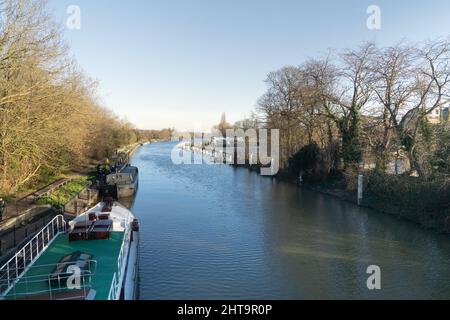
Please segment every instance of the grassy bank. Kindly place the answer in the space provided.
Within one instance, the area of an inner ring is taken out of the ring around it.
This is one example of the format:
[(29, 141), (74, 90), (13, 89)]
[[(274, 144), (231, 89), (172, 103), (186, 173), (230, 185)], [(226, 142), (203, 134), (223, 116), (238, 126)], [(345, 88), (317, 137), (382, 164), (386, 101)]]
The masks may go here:
[[(94, 177), (96, 168), (97, 161), (94, 162), (80, 169), (80, 167), (78, 171), (83, 173), (83, 177), (77, 178), (62, 186), (50, 193), (50, 195), (39, 198), (36, 203), (40, 205), (51, 205), (58, 208), (62, 207), (68, 203), (76, 197), (76, 195), (90, 185)], [(116, 156), (112, 158), (114, 164), (120, 157), (127, 162), (128, 158), (137, 147), (139, 147), (140, 143), (133, 143), (135, 144), (128, 145), (117, 150)]]
[(62, 207), (73, 199), (80, 192), (91, 184), (92, 177), (86, 176), (88, 177), (81, 177), (73, 180), (50, 193), (50, 195), (39, 198), (36, 202), (41, 205), (51, 205), (55, 207), (61, 208)]

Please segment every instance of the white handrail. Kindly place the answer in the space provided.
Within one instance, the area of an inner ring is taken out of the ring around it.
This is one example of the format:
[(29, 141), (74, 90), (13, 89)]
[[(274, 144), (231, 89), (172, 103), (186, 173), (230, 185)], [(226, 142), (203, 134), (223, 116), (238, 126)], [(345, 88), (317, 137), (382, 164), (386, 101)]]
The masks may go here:
[[(21, 278), (48, 247), (59, 234), (65, 233), (66, 229), (66, 223), (62, 215), (58, 215), (51, 221), (37, 234), (26, 244), (7, 262), (0, 268), (0, 279), (6, 279), (4, 284), (0, 283), (0, 298), (6, 296), (11, 289), (18, 283)], [(51, 235), (50, 230), (52, 230)]]
[[(131, 229), (129, 225), (126, 225), (124, 237), (119, 255), (117, 261), (117, 271), (114, 273), (110, 289), (108, 296), (108, 300), (119, 300), (120, 296), (120, 288), (122, 284), (123, 280), (123, 273), (125, 270), (126, 264), (124, 263), (128, 254), (129, 245), (130, 239)], [(126, 223), (129, 224), (131, 220), (129, 215)]]
[[(8, 293), (7, 297), (10, 299), (21, 299), (21, 297), (29, 297), (43, 295), (48, 295), (51, 301), (55, 293), (71, 291), (65, 285), (61, 285), (61, 280), (70, 278), (67, 272), (62, 275), (57, 275), (49, 274), (45, 271), (52, 267), (57, 267), (64, 266), (64, 268), (75, 264), (73, 261), (71, 262), (42, 265), (37, 265), (39, 266), (32, 265), (29, 270), (28, 274), (24, 275), (19, 283)], [(86, 298), (88, 293), (92, 286), (92, 278), (96, 275), (97, 264), (97, 260), (87, 260), (87, 269), (81, 271), (80, 280), (84, 283), (75, 289), (83, 290), (83, 296), (73, 296), (66, 299), (82, 298)], [(48, 282), (48, 289), (34, 291), (28, 290), (28, 286), (38, 283), (40, 284), (44, 282)], [(23, 290), (23, 287), (17, 290), (15, 289), (22, 284), (25, 284), (27, 289)], [(27, 275), (32, 271), (33, 269), (33, 275), (31, 276)], [(41, 269), (45, 272), (36, 271)], [(57, 282), (56, 286), (53, 282)]]
[(112, 282), (108, 296), (108, 300), (115, 300), (116, 294), (116, 289), (117, 283), (116, 285), (117, 279), (116, 281), (117, 275), (117, 273), (114, 273)]

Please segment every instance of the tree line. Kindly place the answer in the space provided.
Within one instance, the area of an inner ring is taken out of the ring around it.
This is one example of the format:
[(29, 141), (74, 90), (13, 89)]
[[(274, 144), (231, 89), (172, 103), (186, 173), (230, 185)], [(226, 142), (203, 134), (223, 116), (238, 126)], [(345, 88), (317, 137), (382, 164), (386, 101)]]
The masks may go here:
[[(299, 171), (316, 166), (325, 175), (335, 171), (353, 172), (359, 169), (363, 163), (369, 164), (379, 172), (385, 172), (392, 161), (402, 158), (408, 165), (407, 172), (427, 178), (437, 172), (450, 173), (450, 143), (448, 127), (445, 123), (433, 125), (429, 122), (429, 116), (449, 105), (450, 73), (450, 39), (439, 39), (432, 41), (412, 44), (404, 42), (391, 46), (381, 47), (372, 42), (323, 57), (309, 59), (298, 66), (287, 66), (270, 73), (266, 78), (267, 90), (260, 99), (252, 117), (240, 122), (235, 126), (243, 128), (257, 127), (280, 129), (280, 167), (286, 169), (297, 165)], [(313, 164), (302, 168), (307, 162), (306, 155), (312, 156)]]
[(43, 176), (52, 175), (72, 167), (83, 165), (94, 159), (101, 159), (111, 156), (118, 147), (138, 141), (148, 133), (136, 129), (129, 123), (120, 119), (100, 104), (96, 91), (98, 83), (86, 75), (73, 58), (69, 55), (68, 46), (64, 43), (61, 29), (46, 10), (44, 0), (6, 0), (0, 2), (0, 14), (2, 22), (0, 26), (0, 195), (12, 194), (22, 187)]

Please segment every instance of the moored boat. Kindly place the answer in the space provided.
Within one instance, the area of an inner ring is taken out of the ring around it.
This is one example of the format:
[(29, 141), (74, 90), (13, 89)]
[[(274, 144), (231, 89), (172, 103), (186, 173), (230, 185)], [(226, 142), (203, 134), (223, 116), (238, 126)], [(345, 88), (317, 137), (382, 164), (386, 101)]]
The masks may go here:
[(113, 186), (117, 186), (117, 194), (118, 198), (125, 198), (133, 196), (136, 192), (138, 187), (139, 176), (139, 172), (138, 168), (133, 166), (128, 165), (124, 167), (118, 172), (109, 174), (106, 178), (107, 185)]
[(137, 298), (138, 272), (139, 226), (138, 221), (131, 211), (120, 204), (111, 200), (102, 202), (70, 222), (66, 222), (63, 216), (57, 216), (11, 258), (0, 270), (0, 299), (23, 300), (132, 300)]

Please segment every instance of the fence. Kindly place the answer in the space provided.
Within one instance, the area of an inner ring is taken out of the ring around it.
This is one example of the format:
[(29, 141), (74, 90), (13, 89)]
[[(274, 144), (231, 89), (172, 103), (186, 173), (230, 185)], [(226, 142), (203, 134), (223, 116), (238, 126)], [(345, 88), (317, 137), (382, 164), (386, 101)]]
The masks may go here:
[(15, 218), (8, 224), (4, 223), (0, 231), (0, 264), (12, 254), (13, 254), (16, 247), (25, 242), (41, 229), (59, 213), (48, 206), (46, 207), (38, 207), (27, 211), (19, 217)]
[[(25, 299), (50, 300), (87, 300), (92, 288), (92, 279), (96, 272), (97, 264), (97, 260), (86, 260), (84, 270), (79, 269), (79, 274), (76, 275), (80, 283), (73, 283), (73, 288), (69, 287), (71, 279), (75, 273), (71, 273), (70, 268), (77, 265), (72, 262), (60, 262), (56, 264), (40, 265), (37, 266), (33, 265), (29, 267), (28, 271), (21, 277), (19, 282), (10, 290), (6, 297), (8, 299), (18, 300)], [(54, 270), (56, 269), (62, 270), (60, 273), (48, 274), (49, 270)], [(6, 286), (8, 280), (4, 280)], [(46, 283), (45, 288), (42, 284)], [(3, 284), (0, 281), (0, 286)]]
[(58, 235), (65, 232), (66, 228), (66, 224), (63, 216), (59, 215), (53, 219), (18, 252), (0, 268), (0, 295), (5, 296), (19, 281), (22, 276), (27, 272), (29, 268), (41, 255)]
[(94, 203), (98, 201), (98, 197), (99, 195), (98, 190), (93, 189), (90, 187), (83, 189), (80, 193), (78, 193), (76, 197), (64, 206), (64, 212), (69, 214), (76, 215), (84, 212)]

